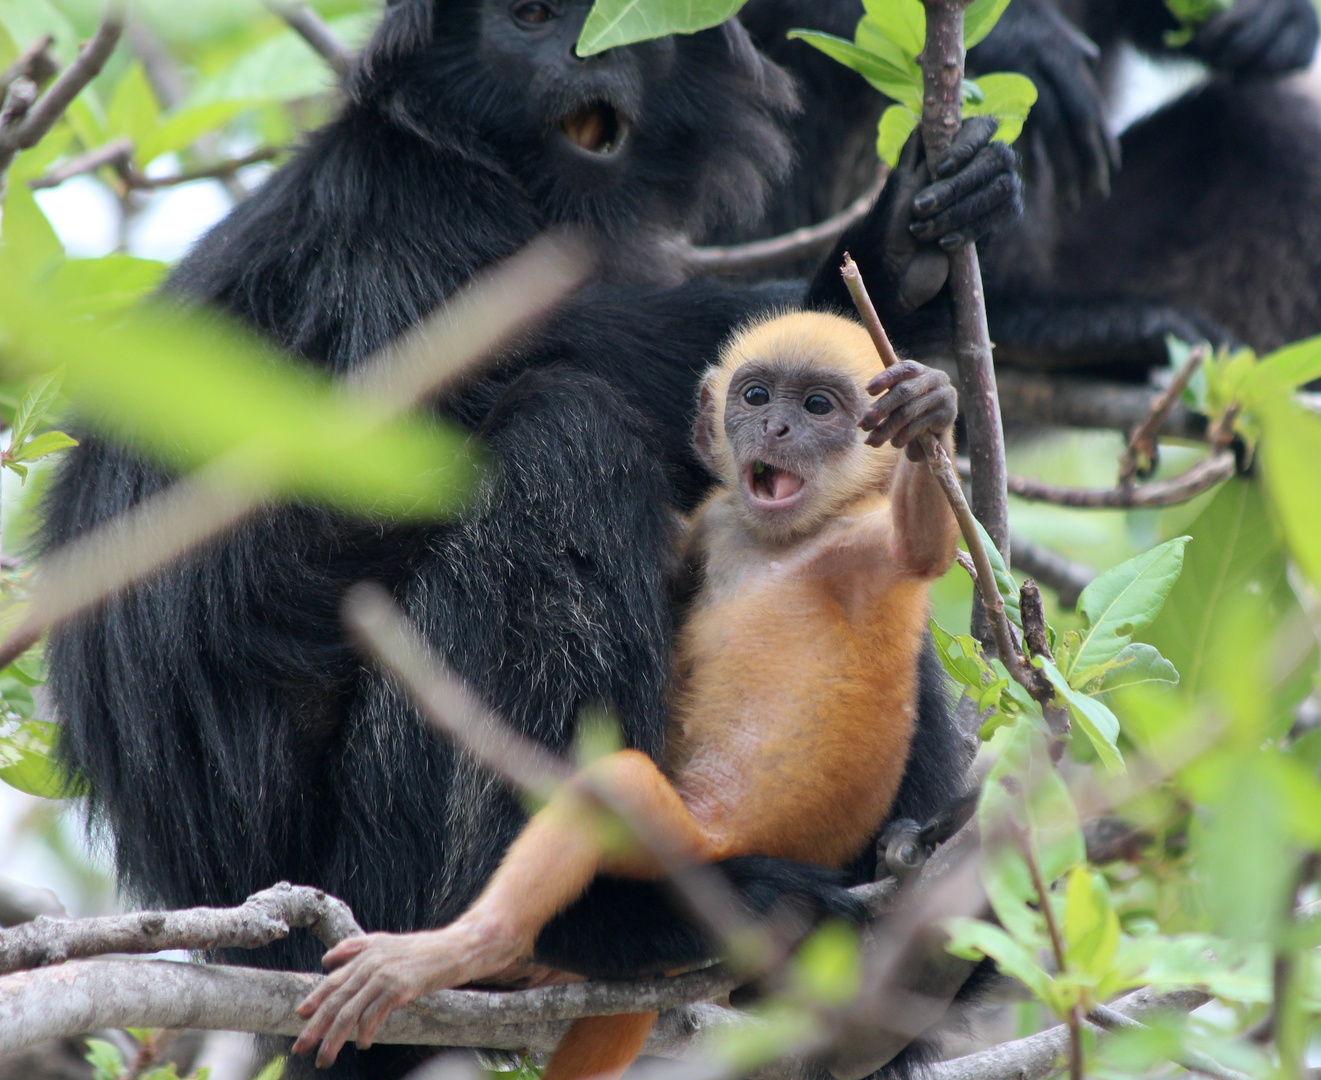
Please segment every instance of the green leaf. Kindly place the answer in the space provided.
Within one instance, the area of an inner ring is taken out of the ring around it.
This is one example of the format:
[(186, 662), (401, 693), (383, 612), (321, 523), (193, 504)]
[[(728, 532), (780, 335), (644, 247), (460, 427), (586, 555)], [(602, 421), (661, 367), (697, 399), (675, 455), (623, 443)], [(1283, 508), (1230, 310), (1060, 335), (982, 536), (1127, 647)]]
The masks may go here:
[(1085, 859), (1085, 846), (1075, 807), (1068, 791), (1045, 751), (1045, 742), (1034, 720), (1024, 717), (995, 740), (1004, 740), (1004, 748), (986, 778), (978, 811), (979, 826), (984, 845), (982, 876), (992, 908), (1005, 929), (1020, 942), (1034, 942), (1043, 926), (1041, 917), (1033, 908), (1040, 900), (1019, 840), (1024, 839), (1033, 852), (1047, 887)]
[(1020, 605), (1019, 588), (1005, 564), (1001, 554), (978, 519), (974, 518), (974, 523), (991, 563), (997, 587), (1004, 601), (1006, 613), (1013, 623), (1021, 627), (1022, 619)]
[(1169, 541), (1124, 563), (1101, 575), (1088, 585), (1079, 599), (1078, 610), (1088, 621), (1088, 626), (1082, 633), (1078, 650), (1072, 654), (1069, 674), (1112, 660), (1129, 642), (1133, 633), (1151, 623), (1159, 613), (1182, 568), (1184, 549), (1190, 537), (1184, 536)]
[(36, 460), (52, 453), (77, 446), (79, 442), (63, 432), (50, 431), (36, 437), (21, 446), (12, 456), (13, 460), (22, 461)]
[(1008, 5), (1009, 0), (975, 0), (965, 9), (964, 22), (964, 48), (969, 49), (984, 39), (998, 21)]
[[(129, 138), (137, 151), (143, 140), (148, 138), (158, 129), (160, 118), (160, 108), (141, 64), (136, 62), (119, 81), (107, 110), (107, 124), (112, 136)], [(136, 154), (137, 161), (141, 165), (150, 160)]]
[(1321, 419), (1302, 408), (1284, 391), (1265, 395), (1257, 410), (1264, 429), (1261, 450), (1262, 474), (1292, 555), (1315, 587), (1321, 588), (1321, 486), (1315, 479), (1316, 462), (1321, 461)]
[(578, 57), (586, 57), (611, 48), (678, 33), (691, 33), (716, 26), (735, 16), (746, 0), (596, 0), (584, 23), (576, 48)]
[(282, 1056), (274, 1059), (264, 1067), (254, 1080), (282, 1080), (285, 1070), (286, 1058)]
[(896, 166), (903, 147), (909, 137), (918, 125), (919, 117), (906, 106), (901, 104), (893, 104), (888, 106), (882, 115), (878, 128), (877, 153), (879, 158), (884, 161), (892, 168)]
[(851, 42), (833, 35), (814, 31), (796, 29), (789, 32), (788, 37), (804, 41), (860, 74), (877, 90), (907, 107), (914, 113), (920, 112), (922, 91), (921, 72), (914, 66), (911, 71), (876, 53), (866, 50)]
[(796, 952), (794, 959), (795, 988), (800, 990), (809, 1001), (823, 1004), (841, 1006), (853, 1000), (860, 989), (862, 976), (862, 960), (861, 943), (857, 929), (844, 922), (836, 920), (827, 922), (809, 936)]
[(52, 52), (62, 64), (67, 64), (77, 55), (81, 36), (60, 10), (46, 0), (0, 0), (0, 24), (20, 50), (49, 34), (54, 38)]
[(978, 692), (987, 682), (994, 681), (990, 668), (982, 657), (980, 645), (969, 635), (952, 636), (934, 620), (930, 619), (930, 627), (938, 655), (947, 672), (957, 683)]
[(1108, 770), (1113, 773), (1125, 772), (1125, 765), (1117, 744), (1120, 728), (1118, 720), (1107, 706), (1098, 700), (1070, 686), (1068, 681), (1052, 661), (1043, 659), (1040, 664), (1066, 706), (1071, 720), (1083, 730)]
[(41, 721), (30, 720), (22, 723), (7, 725), (0, 721), (0, 780), (27, 794), (49, 799), (64, 799), (73, 793), (67, 777), (54, 758), (54, 745), (57, 734), (57, 725)]
[(1286, 555), (1282, 539), (1272, 524), (1268, 503), (1261, 484), (1247, 479), (1232, 479), (1222, 486), (1201, 513), (1187, 528), (1196, 541), (1187, 549), (1183, 571), (1168, 596), (1162, 612), (1142, 636), (1168, 658), (1181, 675), (1180, 689), (1191, 699), (1207, 687), (1215, 628), (1223, 625), (1240, 601), (1253, 600), (1266, 606), (1268, 619), (1279, 625), (1290, 611), (1297, 611), (1297, 601), (1287, 582)]
[(951, 938), (946, 949), (956, 956), (971, 960), (987, 957), (994, 959), (1002, 971), (1025, 985), (1041, 1001), (1051, 1003), (1055, 997), (1052, 978), (1036, 961), (1034, 952), (1025, 947), (999, 927), (979, 920), (959, 917), (946, 920), (942, 925)]
[(907, 59), (915, 58), (925, 47), (926, 13), (921, 0), (864, 0), (865, 17), (859, 24), (856, 35), (857, 45), (880, 53), (878, 41), (889, 41)]
[(75, 319), (0, 273), (0, 314), (9, 336), (5, 359), (10, 369), (41, 370), (65, 364), (65, 390), (88, 421), (179, 468), (202, 465), (223, 457), (235, 484), (259, 483), (275, 494), (292, 494), (378, 512), (430, 519), (458, 509), (477, 474), (477, 451), (463, 434), (427, 419), (400, 419), (384, 424), (346, 397), (331, 380), (285, 358), (251, 334), (214, 313), (180, 311), (164, 305), (148, 305), (114, 316)]
[(22, 280), (33, 281), (45, 278), (64, 258), (64, 250), (54, 230), (36, 202), (32, 193), (24, 183), (12, 183), (7, 186), (0, 223), (0, 278), (12, 274)]
[[(1172, 663), (1163, 657), (1156, 648), (1144, 643), (1133, 642), (1123, 648), (1103, 670), (1099, 685), (1087, 692), (1099, 694), (1122, 687), (1148, 683), (1178, 684), (1179, 674)], [(1078, 689), (1088, 689), (1080, 685)]]
[(59, 371), (38, 380), (24, 396), (15, 414), (12, 425), (12, 445), (19, 446), (26, 441), (58, 398), (63, 376)]
[(93, 1068), (93, 1080), (120, 1080), (127, 1070), (127, 1066), (120, 1051), (115, 1045), (104, 1040), (89, 1038), (84, 1058)]
[(1098, 980), (1108, 973), (1114, 963), (1120, 943), (1120, 928), (1118, 916), (1111, 906), (1104, 879), (1083, 865), (1077, 865), (1070, 872), (1067, 885), (1063, 926), (1068, 966)]
[(242, 101), (222, 101), (184, 106), (164, 118), (137, 142), (135, 158), (143, 168), (158, 157), (167, 153), (182, 151), (192, 146), (201, 136), (218, 130), (253, 103)]
[(977, 84), (982, 92), (984, 101), (965, 105), (964, 116), (990, 115), (994, 117), (999, 125), (993, 140), (1011, 144), (1018, 138), (1032, 106), (1037, 100), (1037, 89), (1030, 79), (1017, 73), (999, 73), (979, 77)]
[(1246, 379), (1255, 399), (1263, 390), (1276, 389), (1292, 390), (1321, 377), (1321, 334), (1288, 345), (1261, 358)]
[(55, 304), (66, 305), (80, 315), (109, 313), (121, 310), (142, 299), (158, 286), (168, 269), (163, 262), (116, 254), (96, 259), (70, 259), (61, 264), (50, 279), (50, 295)]

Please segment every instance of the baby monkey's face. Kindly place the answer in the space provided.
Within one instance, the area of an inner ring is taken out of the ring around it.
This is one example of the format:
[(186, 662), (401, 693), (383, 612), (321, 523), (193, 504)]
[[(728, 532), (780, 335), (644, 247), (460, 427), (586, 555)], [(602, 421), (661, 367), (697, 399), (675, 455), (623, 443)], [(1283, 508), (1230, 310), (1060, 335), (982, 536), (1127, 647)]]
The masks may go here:
[(813, 364), (753, 361), (741, 365), (733, 375), (725, 402), (723, 425), (739, 472), (735, 480), (751, 514), (776, 532), (792, 527), (795, 521), (816, 516), (825, 501), (833, 502), (838, 478), (841, 461), (859, 450), (862, 437), (857, 425), (866, 401), (863, 390), (848, 373)]

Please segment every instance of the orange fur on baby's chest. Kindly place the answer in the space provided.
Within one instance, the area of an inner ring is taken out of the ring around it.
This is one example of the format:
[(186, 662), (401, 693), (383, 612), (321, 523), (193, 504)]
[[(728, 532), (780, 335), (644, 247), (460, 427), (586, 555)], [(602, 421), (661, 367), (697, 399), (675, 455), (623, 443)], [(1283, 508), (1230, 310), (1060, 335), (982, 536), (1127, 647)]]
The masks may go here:
[[(699, 604), (682, 633), (679, 655), (681, 683), (669, 771), (685, 803), (716, 843), (712, 855), (766, 854), (827, 865), (842, 865), (854, 857), (883, 821), (900, 783), (915, 720), (916, 664), (925, 622), (927, 583), (898, 578), (879, 589), (810, 573), (772, 570), (743, 582), (728, 596)], [(861, 610), (840, 600), (851, 584), (876, 599)]]

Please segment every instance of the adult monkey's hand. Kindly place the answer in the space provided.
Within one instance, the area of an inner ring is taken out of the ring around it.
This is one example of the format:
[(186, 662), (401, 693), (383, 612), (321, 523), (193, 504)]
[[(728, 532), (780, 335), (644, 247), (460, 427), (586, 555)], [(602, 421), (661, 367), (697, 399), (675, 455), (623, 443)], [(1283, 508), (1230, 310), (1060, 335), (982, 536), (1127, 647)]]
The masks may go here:
[(1238, 0), (1228, 10), (1212, 18), (1198, 29), (1185, 51), (1216, 69), (1239, 76), (1280, 76), (1307, 67), (1311, 62), (1318, 44), (1318, 17), (1311, 0)]
[(947, 150), (929, 170), (919, 131), (913, 132), (905, 146), (867, 223), (879, 232), (886, 275), (896, 285), (900, 306), (911, 311), (933, 299), (942, 290), (949, 273), (948, 253), (982, 239), (995, 230), (1016, 222), (1022, 213), (1022, 186), (1013, 152), (1007, 144), (990, 141), (998, 126), (990, 117), (976, 117), (966, 121)]
[(968, 74), (975, 79), (978, 73), (1013, 71), (1027, 76), (1037, 88), (1038, 97), (1029, 114), (1023, 133), (1024, 144), (1044, 153), (1052, 166), (1058, 195), (1076, 205), (1085, 194), (1109, 194), (1111, 173), (1119, 164), (1118, 145), (1106, 129), (1103, 101), (1092, 71), (1100, 52), (1093, 42), (1059, 13), (1051, 0), (1013, 0), (987, 37), (970, 51), (967, 58)]

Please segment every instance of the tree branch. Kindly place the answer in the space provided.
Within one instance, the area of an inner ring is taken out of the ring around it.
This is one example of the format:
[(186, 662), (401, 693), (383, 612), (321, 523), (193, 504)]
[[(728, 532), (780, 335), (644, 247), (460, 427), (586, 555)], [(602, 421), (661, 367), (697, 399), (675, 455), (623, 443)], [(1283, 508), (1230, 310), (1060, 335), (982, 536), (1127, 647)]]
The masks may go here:
[(48, 34), (24, 49), (4, 71), (0, 73), (0, 98), (12, 83), (20, 77), (28, 79), (39, 86), (45, 84), (59, 72), (59, 66), (49, 51), (55, 39)]
[[(1175, 1062), (1188, 1070), (1218, 1080), (1251, 1080), (1246, 1074), (1224, 1067), (1209, 1056), (1194, 1050), (1185, 1052)], [(1146, 1030), (1147, 1025), (1120, 1012), (1110, 1006), (1097, 1005), (1087, 1015), (1086, 1020), (1109, 1032), (1122, 1031)]]
[(876, 182), (841, 212), (812, 226), (806, 226), (778, 236), (737, 245), (692, 247), (684, 253), (684, 259), (689, 268), (700, 273), (746, 273), (761, 270), (827, 252), (850, 227), (863, 219), (876, 201), (889, 173), (889, 167), (882, 161)]
[(1082, 592), (1096, 576), (1096, 572), (1052, 550), (1015, 534), (1012, 541), (1012, 568), (1034, 579), (1055, 591), (1061, 605), (1067, 608), (1075, 607)]
[[(1067, 1026), (1059, 1025), (1043, 1032), (980, 1052), (930, 1066), (923, 1080), (1043, 1080), (1059, 1070), (1061, 1061), (1068, 1049), (1069, 1039)], [(1168, 1012), (1190, 1012), (1210, 1001), (1210, 996), (1198, 990), (1180, 990), (1161, 995), (1144, 988), (1126, 996), (1112, 1007), (1117, 1013), (1138, 1020)]]
[(353, 55), (314, 10), (304, 3), (287, 0), (262, 0), (266, 7), (287, 22), (328, 64), (340, 79), (347, 76), (352, 67)]
[[(1118, 508), (1122, 509), (1164, 507), (1186, 502), (1232, 477), (1237, 469), (1233, 451), (1221, 450), (1176, 478), (1140, 485), (1121, 486), (1110, 489), (1086, 489), (1051, 484), (1031, 478), (1014, 475), (1007, 476), (1007, 488), (1010, 493), (1023, 499), (1079, 508)], [(966, 477), (971, 473), (968, 462), (959, 459), (959, 475)]]
[(1131, 486), (1136, 478), (1144, 479), (1152, 474), (1158, 461), (1157, 437), (1160, 427), (1171, 410), (1180, 400), (1191, 379), (1209, 354), (1209, 346), (1199, 345), (1191, 353), (1169, 386), (1157, 396), (1147, 417), (1131, 432), (1120, 466), (1119, 487)]
[(223, 180), (251, 165), (272, 160), (285, 151), (279, 147), (264, 147), (245, 155), (162, 177), (150, 177), (132, 166), (133, 143), (127, 139), (117, 139), (101, 147), (73, 158), (42, 176), (29, 181), (29, 187), (34, 190), (54, 188), (74, 177), (94, 172), (107, 165), (116, 166), (125, 190), (151, 191), (208, 179)]
[(209, 950), (228, 948), (258, 948), (285, 937), (294, 928), (306, 928), (329, 947), (346, 938), (363, 934), (346, 903), (315, 889), (282, 883), (255, 894), (237, 908), (198, 908), (168, 912), (150, 912), (76, 920), (42, 915), (27, 923), (0, 932), (0, 974), (113, 953), (151, 953), (170, 949)]
[[(972, 509), (1007, 563), (1010, 556), (1003, 433), (977, 250), (972, 243), (949, 254), (949, 286), (954, 312), (954, 354), (958, 365), (962, 411), (965, 419), (972, 470)], [(962, 97), (964, 0), (923, 0), (926, 11), (926, 40), (918, 60), (923, 72), (924, 89), (921, 128), (927, 161), (935, 161), (950, 144), (961, 123)], [(988, 643), (988, 615), (974, 602), (972, 635)]]

